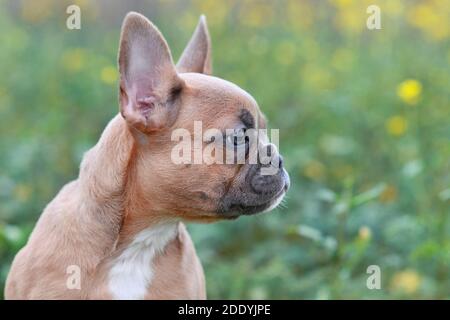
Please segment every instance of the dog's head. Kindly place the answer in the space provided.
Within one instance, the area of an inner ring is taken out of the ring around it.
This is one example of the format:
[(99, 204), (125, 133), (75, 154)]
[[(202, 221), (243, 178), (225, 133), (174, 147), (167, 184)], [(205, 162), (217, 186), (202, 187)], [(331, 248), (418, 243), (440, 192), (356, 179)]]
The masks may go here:
[(201, 17), (195, 32), (176, 66), (173, 62), (169, 48), (159, 30), (145, 17), (136, 13), (129, 13), (123, 23), (119, 51), (120, 89), (119, 97), (121, 112), (136, 140), (134, 169), (131, 173), (135, 187), (133, 192), (139, 195), (142, 205), (166, 215), (174, 215), (185, 219), (211, 221), (224, 218), (234, 218), (244, 214), (253, 214), (271, 209), (278, 205), (289, 186), (289, 178), (276, 147), (268, 142), (265, 119), (253, 97), (234, 84), (211, 75), (211, 46), (205, 18)]

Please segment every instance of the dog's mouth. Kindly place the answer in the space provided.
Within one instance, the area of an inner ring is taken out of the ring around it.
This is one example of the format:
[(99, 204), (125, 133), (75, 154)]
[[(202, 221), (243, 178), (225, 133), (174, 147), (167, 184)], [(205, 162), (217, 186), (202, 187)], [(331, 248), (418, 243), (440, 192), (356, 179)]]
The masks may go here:
[(288, 188), (285, 185), (276, 196), (272, 199), (262, 204), (258, 205), (237, 205), (236, 207), (236, 211), (244, 215), (253, 215), (259, 213), (266, 212), (270, 211), (274, 209), (281, 203)]
[(264, 202), (260, 204), (250, 205), (243, 203), (239, 203), (233, 204), (229, 206), (228, 210), (220, 212), (224, 218), (229, 219), (235, 219), (243, 215), (254, 215), (259, 213), (268, 212), (276, 208), (282, 201), (290, 185), (288, 176), (283, 186), (279, 192), (269, 200)]

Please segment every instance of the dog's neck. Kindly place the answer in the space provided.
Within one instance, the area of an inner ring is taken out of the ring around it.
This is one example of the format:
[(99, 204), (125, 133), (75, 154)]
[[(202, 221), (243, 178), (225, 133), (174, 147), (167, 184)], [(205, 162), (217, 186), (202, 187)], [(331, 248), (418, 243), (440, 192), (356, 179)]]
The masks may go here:
[[(90, 222), (88, 226), (91, 234), (97, 234), (104, 257), (111, 257), (108, 273), (108, 288), (114, 298), (123, 299), (143, 299), (154, 276), (152, 265), (154, 259), (178, 234), (178, 222), (154, 213), (149, 202), (143, 202), (137, 179), (138, 172), (136, 164), (138, 139), (131, 133), (129, 127), (119, 114), (108, 124), (96, 146), (91, 149), (85, 156), (81, 166), (80, 175), (80, 182), (84, 200), (91, 208), (80, 214), (87, 214)], [(97, 262), (103, 261), (100, 256)]]
[(141, 206), (142, 201), (138, 198), (140, 193), (136, 192), (135, 173), (137, 141), (122, 116), (118, 114), (107, 126), (97, 144), (90, 150), (86, 154), (81, 165), (79, 177), (85, 202), (91, 206), (90, 214), (95, 214), (91, 219), (98, 221), (97, 225), (104, 229), (100, 231), (109, 232), (109, 239), (114, 239), (118, 246), (124, 246), (132, 242), (137, 235), (144, 230), (168, 223), (177, 221), (167, 221), (164, 217), (153, 214), (151, 208)]

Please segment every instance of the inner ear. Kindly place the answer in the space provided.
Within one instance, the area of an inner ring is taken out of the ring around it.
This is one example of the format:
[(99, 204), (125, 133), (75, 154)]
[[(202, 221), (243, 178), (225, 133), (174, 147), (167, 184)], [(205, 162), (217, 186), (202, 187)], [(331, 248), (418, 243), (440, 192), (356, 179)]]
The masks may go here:
[(182, 88), (183, 81), (178, 77), (167, 42), (156, 27), (145, 17), (137, 13), (131, 12), (126, 17), (123, 23), (119, 50), (120, 92), (120, 101), (121, 113), (130, 125), (144, 132), (150, 132), (170, 126), (176, 117), (178, 111), (172, 99), (174, 88)]
[(177, 64), (177, 69), (180, 73), (187, 72), (192, 72), (208, 74), (208, 75), (212, 74), (211, 49), (211, 42), (206, 21), (206, 17), (202, 15), (199, 20), (198, 24), (189, 42), (183, 52)]

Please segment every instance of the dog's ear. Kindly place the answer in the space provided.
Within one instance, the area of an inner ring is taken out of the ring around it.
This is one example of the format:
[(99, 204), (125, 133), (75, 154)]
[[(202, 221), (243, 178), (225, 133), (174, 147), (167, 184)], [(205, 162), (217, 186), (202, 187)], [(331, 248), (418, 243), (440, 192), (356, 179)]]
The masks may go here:
[(183, 82), (178, 76), (167, 43), (157, 28), (146, 18), (138, 13), (130, 12), (126, 17), (122, 26), (118, 60), (120, 73), (120, 91), (119, 96), (121, 112), (128, 124), (142, 132), (147, 133), (170, 126), (175, 120), (178, 113), (176, 98), (183, 87)]
[(202, 15), (192, 37), (191, 38), (187, 46), (184, 50), (177, 64), (177, 70), (180, 72), (192, 72), (208, 74), (208, 75), (212, 74), (211, 51), (211, 42), (205, 17), (206, 16)]

